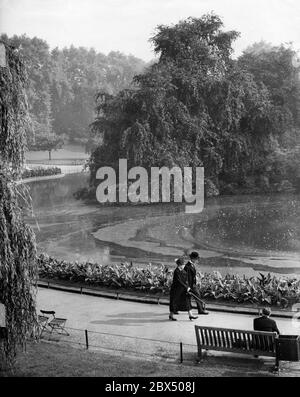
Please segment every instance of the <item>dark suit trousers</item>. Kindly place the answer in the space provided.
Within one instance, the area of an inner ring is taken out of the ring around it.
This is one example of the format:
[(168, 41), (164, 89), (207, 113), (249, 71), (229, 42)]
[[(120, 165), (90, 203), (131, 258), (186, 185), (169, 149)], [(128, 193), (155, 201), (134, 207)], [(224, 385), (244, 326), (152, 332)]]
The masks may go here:
[[(200, 296), (200, 292), (197, 286), (195, 285), (193, 285), (191, 289), (191, 291), (197, 298), (196, 300), (194, 297), (197, 306), (198, 312), (199, 314), (205, 311), (205, 304), (203, 300), (202, 300)], [(192, 296), (191, 297), (192, 299)]]

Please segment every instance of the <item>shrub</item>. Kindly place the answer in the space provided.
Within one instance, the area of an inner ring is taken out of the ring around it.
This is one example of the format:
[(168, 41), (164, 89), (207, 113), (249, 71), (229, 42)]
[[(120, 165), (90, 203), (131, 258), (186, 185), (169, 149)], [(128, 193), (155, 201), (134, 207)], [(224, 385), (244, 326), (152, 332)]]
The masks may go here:
[(34, 177), (49, 176), (54, 175), (61, 174), (61, 169), (57, 167), (46, 168), (38, 167), (39, 168), (31, 169), (27, 169), (22, 172), (22, 179), (30, 178)]
[[(69, 262), (53, 258), (45, 254), (41, 254), (38, 259), (39, 271), (40, 277), (51, 278), (87, 283), (91, 285), (138, 290), (168, 294), (172, 283), (173, 274), (173, 270), (164, 265), (154, 266), (150, 264), (145, 268), (140, 268), (127, 263), (122, 264), (104, 265), (88, 262), (83, 263), (75, 262)], [(202, 298), (208, 299), (238, 303), (247, 303), (278, 306), (285, 308), (292, 305), (300, 300), (300, 280), (296, 278), (280, 278), (274, 275), (265, 275), (261, 273), (258, 277), (250, 277), (228, 274), (223, 276), (218, 272), (207, 273), (203, 274), (198, 272), (197, 277), (197, 281)]]

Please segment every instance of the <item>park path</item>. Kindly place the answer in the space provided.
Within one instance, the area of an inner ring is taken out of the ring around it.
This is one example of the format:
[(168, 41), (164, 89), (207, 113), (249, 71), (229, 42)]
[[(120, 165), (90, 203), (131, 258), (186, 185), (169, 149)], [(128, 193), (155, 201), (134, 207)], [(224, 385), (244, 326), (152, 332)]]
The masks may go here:
[[(177, 322), (168, 321), (168, 306), (164, 305), (141, 303), (83, 295), (55, 290), (39, 288), (37, 298), (37, 309), (55, 310), (57, 317), (67, 317), (67, 325), (70, 336), (54, 337), (54, 340), (76, 344), (80, 344), (84, 347), (86, 342), (84, 330), (88, 330), (89, 348), (96, 350), (108, 351), (119, 354), (131, 354), (141, 356), (157, 356), (172, 360), (178, 359), (181, 341), (183, 345), (184, 359), (195, 359), (196, 349), (196, 342), (194, 324), (201, 325), (251, 330), (254, 316), (250, 315), (216, 312), (211, 311), (208, 316), (200, 316), (194, 321), (189, 321), (187, 313), (179, 313)], [(275, 318), (281, 333), (290, 334), (300, 334), (300, 321), (284, 318)], [(221, 354), (212, 351), (211, 354)], [(300, 368), (298, 363), (292, 363)]]

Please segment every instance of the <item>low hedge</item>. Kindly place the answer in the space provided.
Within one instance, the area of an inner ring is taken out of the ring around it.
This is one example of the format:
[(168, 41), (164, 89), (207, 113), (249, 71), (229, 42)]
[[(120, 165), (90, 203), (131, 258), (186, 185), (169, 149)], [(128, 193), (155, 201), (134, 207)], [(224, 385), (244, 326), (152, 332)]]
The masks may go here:
[[(70, 262), (53, 258), (45, 254), (41, 254), (38, 258), (39, 276), (42, 278), (65, 280), (76, 282), (86, 283), (90, 285), (129, 289), (150, 292), (159, 292), (163, 294), (168, 294), (172, 283), (173, 274), (173, 270), (164, 265), (154, 266), (149, 264), (146, 268), (139, 268), (131, 264), (126, 263), (122, 264), (104, 265), (88, 262)], [(276, 306), (286, 308), (300, 301), (300, 279), (290, 277), (280, 278), (274, 275), (260, 273), (259, 277), (249, 277), (230, 274), (223, 276), (218, 272), (213, 271), (212, 273), (197, 273), (197, 281), (200, 291), (202, 297), (206, 299), (237, 303), (247, 303)]]
[(22, 172), (22, 179), (30, 178), (34, 177), (49, 176), (54, 175), (61, 174), (61, 169), (58, 167), (54, 167), (48, 168), (36, 167), (38, 168), (31, 169), (27, 169)]

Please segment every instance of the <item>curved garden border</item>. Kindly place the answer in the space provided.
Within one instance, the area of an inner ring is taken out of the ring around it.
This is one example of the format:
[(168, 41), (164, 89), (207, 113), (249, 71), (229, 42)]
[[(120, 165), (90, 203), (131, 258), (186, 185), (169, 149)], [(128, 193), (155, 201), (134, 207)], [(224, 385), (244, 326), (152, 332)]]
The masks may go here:
[[(67, 283), (75, 283), (85, 288), (96, 287), (127, 291), (168, 297), (173, 276), (173, 270), (165, 265), (155, 266), (150, 265), (145, 268), (139, 268), (130, 263), (126, 263), (110, 265), (102, 265), (90, 262), (71, 262), (51, 257), (42, 253), (37, 258), (40, 278)], [(260, 276), (248, 278), (230, 274), (223, 276), (218, 272), (197, 274), (200, 293), (205, 300), (223, 304), (231, 303), (236, 306), (249, 306), (257, 309), (263, 306), (270, 306), (276, 309), (285, 309), (289, 310), (295, 306), (300, 307), (300, 278), (281, 278), (260, 273)]]
[[(42, 278), (40, 278), (35, 285), (39, 287), (57, 290), (65, 292), (87, 295), (110, 299), (130, 301), (133, 302), (151, 304), (157, 304), (169, 306), (169, 297), (165, 295), (145, 294), (139, 293), (135, 291), (117, 290), (86, 285), (79, 283)], [(236, 305), (228, 303), (213, 303), (209, 300), (206, 306), (209, 311), (249, 315), (258, 315), (261, 308), (261, 306), (253, 306)], [(272, 308), (272, 317), (287, 318), (294, 318), (296, 311), (274, 308)]]
[(22, 179), (18, 181), (17, 180), (17, 184), (33, 182), (46, 180), (57, 179), (64, 177), (66, 174), (61, 173), (61, 174), (52, 175), (36, 177)]

